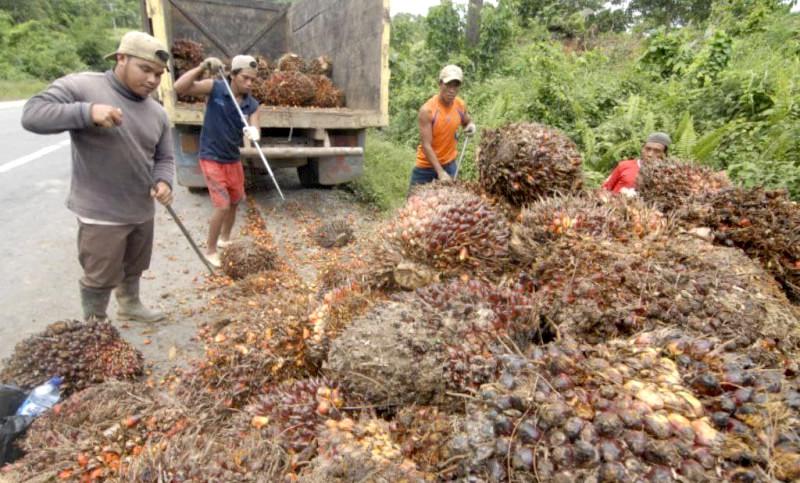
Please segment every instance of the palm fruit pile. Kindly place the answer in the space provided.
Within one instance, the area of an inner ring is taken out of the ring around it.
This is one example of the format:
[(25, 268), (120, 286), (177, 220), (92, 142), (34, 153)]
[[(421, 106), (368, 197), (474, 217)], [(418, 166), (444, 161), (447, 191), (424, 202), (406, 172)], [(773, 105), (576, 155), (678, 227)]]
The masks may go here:
[[(176, 80), (185, 73), (201, 64), (205, 57), (203, 45), (197, 42), (187, 39), (176, 39), (173, 43), (171, 47), (174, 69), (174, 80)], [(179, 102), (194, 103), (200, 102), (204, 99), (183, 95), (178, 95)]]
[(16, 344), (14, 354), (5, 361), (0, 374), (0, 381), (7, 383), (14, 383), (26, 390), (30, 390), (52, 377), (61, 377), (63, 382), (60, 388), (62, 394), (67, 395), (95, 384), (110, 380), (135, 380), (143, 375), (143, 358), (140, 352), (121, 338), (116, 328), (108, 322), (83, 322), (67, 320), (50, 324), (44, 332), (32, 336)]
[(652, 333), (644, 333), (633, 339), (635, 344), (660, 347), (663, 354), (676, 362), (685, 383), (691, 387), (705, 407), (713, 426), (725, 436), (717, 453), (727, 466), (734, 467), (739, 466), (737, 481), (770, 481), (770, 472), (781, 481), (796, 481), (800, 476), (800, 388), (798, 361), (793, 354), (782, 351), (774, 339), (766, 339), (750, 345), (743, 345), (737, 340), (723, 340), (717, 337), (692, 337), (675, 330)]
[(314, 98), (316, 90), (314, 83), (310, 80), (308, 76), (297, 71), (284, 71), (280, 70), (273, 73), (266, 79), (260, 92), (264, 97), (256, 96), (259, 101), (267, 105), (282, 106), (291, 106), (295, 107), (308, 105)]
[(476, 161), (481, 185), (487, 194), (504, 200), (517, 207), (536, 201), (541, 197), (550, 196), (557, 193), (564, 194), (578, 194), (583, 187), (582, 159), (574, 142), (561, 132), (541, 124), (531, 123), (508, 124), (497, 130), (484, 130)]
[(273, 269), (276, 264), (276, 252), (274, 247), (267, 243), (240, 240), (234, 242), (223, 251), (220, 256), (221, 266), (226, 275), (235, 280), (241, 279), (253, 274)]
[(293, 53), (286, 53), (277, 60), (277, 70), (285, 72), (294, 72), (305, 73), (306, 69), (306, 61), (298, 55)]
[(236, 314), (236, 318), (214, 334), (208, 329), (203, 334), (206, 344), (205, 359), (200, 361), (186, 372), (180, 371), (174, 376), (180, 381), (176, 390), (182, 400), (189, 402), (200, 397), (208, 399), (214, 410), (223, 412), (244, 407), (256, 394), (281, 381), (294, 378), (300, 379), (317, 375), (318, 369), (311, 361), (308, 352), (307, 342), (311, 335), (311, 328), (307, 318), (308, 302), (308, 293), (301, 291), (277, 290), (268, 294), (252, 297), (244, 308), (241, 300), (231, 300), (229, 313)]
[(476, 481), (629, 482), (638, 481), (689, 481), (704, 482), (725, 481), (735, 470), (722, 467), (722, 475), (717, 473), (719, 463), (715, 453), (723, 438), (713, 426), (708, 413), (689, 387), (685, 386), (675, 363), (652, 348), (641, 347), (624, 340), (610, 340), (598, 345), (588, 345), (567, 339), (547, 346), (532, 348), (528, 357), (515, 356), (504, 366), (508, 377), (482, 387), (477, 397), (470, 401), (456, 434), (449, 442), (449, 450), (460, 456), (459, 475)]
[(341, 90), (334, 88), (330, 78), (323, 75), (308, 75), (315, 87), (315, 93), (311, 105), (315, 107), (326, 108), (339, 108), (344, 106), (345, 101), (344, 94)]
[(707, 193), (712, 193), (731, 186), (731, 182), (724, 172), (717, 172), (707, 166), (698, 165), (690, 162), (673, 159), (655, 161), (649, 161), (642, 164), (637, 180), (636, 190), (639, 196), (646, 201), (654, 204), (659, 209), (667, 214), (689, 202), (695, 196)]
[(423, 187), (415, 191), (405, 206), (399, 210), (397, 216), (382, 227), (379, 235), (380, 241), (376, 251), (378, 270), (388, 273), (393, 282), (405, 288), (417, 288), (426, 284), (425, 277), (420, 285), (404, 284), (396, 269), (405, 261), (429, 268), (428, 273), (435, 275), (452, 276), (461, 273), (471, 273), (488, 274), (501, 268), (507, 263), (508, 255), (509, 226), (505, 219), (495, 211), (490, 203), (457, 184)]
[(426, 404), (433, 400), (441, 403), (449, 392), (471, 390), (497, 377), (502, 364), (495, 354), (505, 339), (511, 344), (527, 327), (532, 302), (521, 293), (524, 288), (504, 289), (487, 283), (459, 282), (447, 285), (429, 287), (416, 294), (408, 294), (377, 305), (365, 316), (354, 320), (331, 345), (327, 363), (332, 375), (342, 381), (350, 391), (379, 406), (416, 402)]
[(339, 421), (329, 419), (319, 437), (319, 456), (312, 461), (311, 468), (303, 472), (299, 476), (289, 480), (311, 483), (351, 482), (398, 483), (421, 483), (425, 481), (413, 461), (403, 457), (400, 446), (393, 436), (392, 425), (381, 419), (375, 418), (361, 418), (357, 420), (346, 418)]
[(324, 248), (342, 247), (354, 240), (354, 232), (351, 224), (344, 220), (334, 220), (320, 226), (314, 234), (314, 238), (318, 245)]
[(157, 392), (140, 384), (117, 382), (107, 382), (76, 393), (35, 420), (20, 443), (27, 456), (16, 466), (21, 476), (48, 476), (50, 480), (89, 481), (103, 481), (118, 478), (125, 474), (133, 459), (145, 451), (150, 446), (165, 446), (186, 427), (189, 416), (181, 406), (173, 406), (160, 401)]
[(780, 282), (790, 299), (800, 302), (800, 206), (789, 198), (786, 191), (769, 191), (762, 189), (732, 188), (706, 194), (681, 213), (680, 217), (698, 225), (712, 228), (715, 243), (727, 246), (734, 246), (743, 250), (752, 258), (757, 261)]
[(550, 244), (560, 239), (587, 238), (617, 241), (623, 243), (640, 239), (657, 237), (670, 233), (670, 226), (663, 214), (636, 198), (632, 198), (602, 195), (585, 195), (583, 196), (559, 196), (544, 198), (527, 206), (522, 210), (518, 223), (513, 225), (511, 243), (511, 247), (516, 260), (528, 264), (548, 254)]
[(595, 344), (607, 337), (630, 334), (663, 326), (676, 326), (702, 333), (717, 333), (735, 337), (743, 334), (753, 336), (796, 333), (798, 323), (796, 315), (772, 278), (738, 250), (714, 246), (685, 235), (671, 239), (671, 243), (642, 241), (626, 244), (611, 241), (569, 240), (552, 245), (550, 254), (534, 265), (530, 274), (534, 281), (539, 316), (547, 326), (542, 331), (552, 334), (578, 334)]
[(313, 448), (309, 448), (315, 441), (318, 426), (329, 420), (337, 421), (346, 415), (344, 395), (336, 382), (325, 378), (294, 381), (273, 387), (265, 394), (260, 396), (245, 409), (251, 417), (249, 424), (253, 427), (260, 429), (267, 438), (278, 443), (292, 458), (307, 459), (313, 455)]

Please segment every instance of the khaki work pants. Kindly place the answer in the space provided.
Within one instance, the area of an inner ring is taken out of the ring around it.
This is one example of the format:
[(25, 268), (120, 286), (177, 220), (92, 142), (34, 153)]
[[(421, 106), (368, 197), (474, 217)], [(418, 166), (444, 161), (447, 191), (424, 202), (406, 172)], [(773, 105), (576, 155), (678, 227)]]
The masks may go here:
[(82, 287), (96, 289), (113, 289), (125, 279), (141, 276), (142, 272), (149, 268), (153, 245), (154, 219), (143, 223), (112, 226), (108, 225), (86, 224), (79, 221), (78, 240), (79, 260), (85, 274), (79, 281)]

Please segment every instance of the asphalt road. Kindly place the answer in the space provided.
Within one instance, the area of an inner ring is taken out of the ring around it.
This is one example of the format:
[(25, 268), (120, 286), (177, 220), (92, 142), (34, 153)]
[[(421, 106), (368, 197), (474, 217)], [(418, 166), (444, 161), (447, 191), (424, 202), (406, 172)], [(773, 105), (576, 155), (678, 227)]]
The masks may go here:
[[(0, 103), (0, 192), (0, 308), (0, 358), (9, 357), (18, 341), (45, 328), (50, 323), (65, 319), (80, 319), (82, 315), (77, 281), (83, 273), (76, 257), (77, 218), (65, 206), (71, 175), (69, 134), (41, 136), (25, 131), (20, 124), (23, 102)], [(150, 271), (145, 272), (142, 288), (144, 302), (157, 305), (171, 313), (170, 321), (151, 327), (132, 324), (130, 328), (118, 324), (125, 338), (132, 341), (143, 350), (147, 359), (157, 361), (168, 354), (172, 347), (188, 347), (197, 321), (183, 323), (180, 309), (203, 304), (197, 297), (197, 285), (202, 282), (205, 269), (165, 210), (159, 206), (157, 210), (155, 249)], [(185, 189), (177, 188), (174, 207), (200, 244), (204, 236), (206, 220), (211, 208), (204, 196), (190, 195)], [(112, 301), (109, 313), (113, 316), (116, 304)]]

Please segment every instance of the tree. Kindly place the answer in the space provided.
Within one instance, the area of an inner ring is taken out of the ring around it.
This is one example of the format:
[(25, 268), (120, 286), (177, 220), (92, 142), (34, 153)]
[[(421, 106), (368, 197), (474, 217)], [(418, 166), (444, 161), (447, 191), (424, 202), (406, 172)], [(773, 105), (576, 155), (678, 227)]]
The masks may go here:
[(712, 2), (705, 0), (630, 0), (627, 10), (633, 17), (642, 19), (648, 24), (656, 26), (664, 25), (671, 26), (680, 26), (692, 23), (699, 24), (705, 21), (710, 15)]
[(466, 31), (466, 46), (469, 48), (474, 48), (478, 45), (480, 33), (481, 15), (481, 10), (483, 6), (483, 0), (469, 0)]

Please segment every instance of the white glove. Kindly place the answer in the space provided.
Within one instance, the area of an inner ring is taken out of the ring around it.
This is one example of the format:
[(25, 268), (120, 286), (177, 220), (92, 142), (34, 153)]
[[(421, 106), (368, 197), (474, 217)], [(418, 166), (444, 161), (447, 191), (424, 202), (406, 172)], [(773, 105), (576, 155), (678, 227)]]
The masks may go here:
[(465, 135), (469, 136), (473, 136), (476, 132), (477, 128), (474, 122), (470, 122), (464, 129), (464, 131)]
[(247, 126), (243, 128), (243, 133), (245, 137), (254, 143), (258, 142), (260, 139), (260, 131), (258, 127), (254, 126)]
[(209, 57), (204, 60), (201, 65), (204, 70), (209, 73), (213, 75), (218, 74), (219, 70), (225, 66), (218, 58), (214, 57)]
[(638, 196), (637, 195), (637, 191), (633, 188), (622, 188), (619, 192), (629, 198)]

